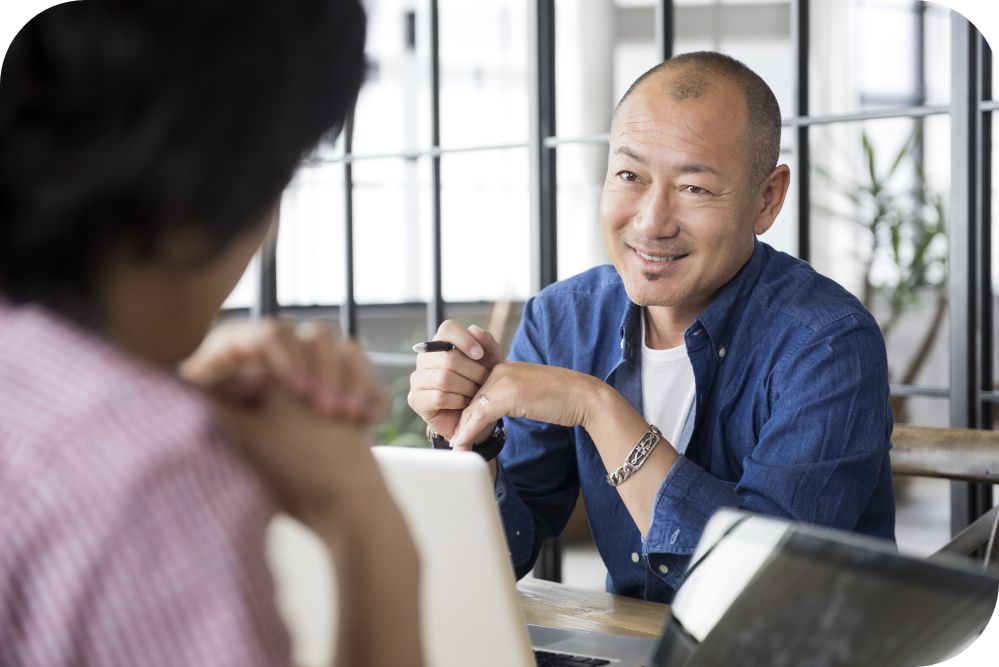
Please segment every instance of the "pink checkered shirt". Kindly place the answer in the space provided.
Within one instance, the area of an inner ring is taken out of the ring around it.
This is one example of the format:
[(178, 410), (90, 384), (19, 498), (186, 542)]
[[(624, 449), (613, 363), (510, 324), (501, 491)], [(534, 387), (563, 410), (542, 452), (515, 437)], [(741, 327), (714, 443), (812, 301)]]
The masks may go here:
[(78, 665), (167, 666), (288, 664), (290, 643), (276, 610), (273, 586), (264, 558), (265, 529), (275, 510), (256, 475), (222, 442), (205, 401), (169, 374), (143, 366), (105, 343), (37, 307), (14, 308), (0, 300), (0, 664), (4, 667)]

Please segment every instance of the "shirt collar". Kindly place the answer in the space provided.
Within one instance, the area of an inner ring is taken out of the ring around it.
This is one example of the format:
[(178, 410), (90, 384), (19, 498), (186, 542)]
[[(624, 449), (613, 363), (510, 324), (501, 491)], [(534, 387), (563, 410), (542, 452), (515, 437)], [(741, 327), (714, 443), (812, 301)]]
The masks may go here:
[(728, 345), (735, 327), (740, 320), (749, 294), (758, 281), (765, 262), (765, 245), (754, 238), (754, 249), (749, 259), (729, 282), (723, 285), (713, 300), (697, 318), (694, 323), (688, 330), (688, 334), (699, 325), (705, 330), (717, 353)]

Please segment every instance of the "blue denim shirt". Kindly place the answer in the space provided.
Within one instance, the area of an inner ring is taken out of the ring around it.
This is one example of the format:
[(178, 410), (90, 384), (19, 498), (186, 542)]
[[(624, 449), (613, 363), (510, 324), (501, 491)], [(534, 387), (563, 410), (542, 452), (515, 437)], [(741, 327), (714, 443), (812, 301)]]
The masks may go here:
[[(587, 432), (518, 418), (506, 418), (507, 444), (500, 456), (497, 496), (518, 578), (531, 569), (543, 542), (562, 533), (580, 490), (598, 549), (608, 569), (607, 590), (650, 600), (671, 601), (707, 520), (716, 509), (726, 505), (894, 540), (894, 500), (889, 457), (892, 424), (885, 345), (877, 323), (857, 299), (805, 263), (757, 241), (751, 258), (683, 334), (695, 377), (696, 395), (684, 434), (685, 451), (666, 475), (655, 498), (651, 526), (644, 540), (615, 489), (606, 482), (606, 470)], [(574, 369), (604, 379), (641, 412), (641, 309), (630, 301), (613, 266), (601, 266), (546, 288), (526, 304), (523, 319), (512, 344), (510, 359)]]

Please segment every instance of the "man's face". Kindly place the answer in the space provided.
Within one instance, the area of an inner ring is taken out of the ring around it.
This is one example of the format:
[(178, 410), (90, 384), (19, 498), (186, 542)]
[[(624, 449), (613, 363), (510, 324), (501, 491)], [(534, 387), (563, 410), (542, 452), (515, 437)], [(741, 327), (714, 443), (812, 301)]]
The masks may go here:
[(619, 107), (611, 129), (608, 169), (600, 203), (600, 218), (605, 245), (632, 301), (640, 305), (673, 307), (675, 313), (693, 320), (751, 256), (755, 235), (768, 227), (757, 220), (763, 201), (751, 176), (751, 160), (743, 136), (746, 120), (745, 102), (740, 91), (725, 80), (717, 80), (700, 96), (674, 101), (669, 86), (670, 74), (661, 74), (644, 81)]

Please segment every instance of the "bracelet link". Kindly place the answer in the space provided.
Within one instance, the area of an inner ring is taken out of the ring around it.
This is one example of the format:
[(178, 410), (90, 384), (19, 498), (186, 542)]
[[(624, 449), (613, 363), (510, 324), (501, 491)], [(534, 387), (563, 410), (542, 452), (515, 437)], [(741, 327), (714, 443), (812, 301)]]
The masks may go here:
[(640, 469), (650, 454), (662, 439), (662, 434), (656, 426), (650, 425), (648, 430), (637, 443), (621, 466), (606, 476), (609, 485), (617, 487), (629, 478)]

